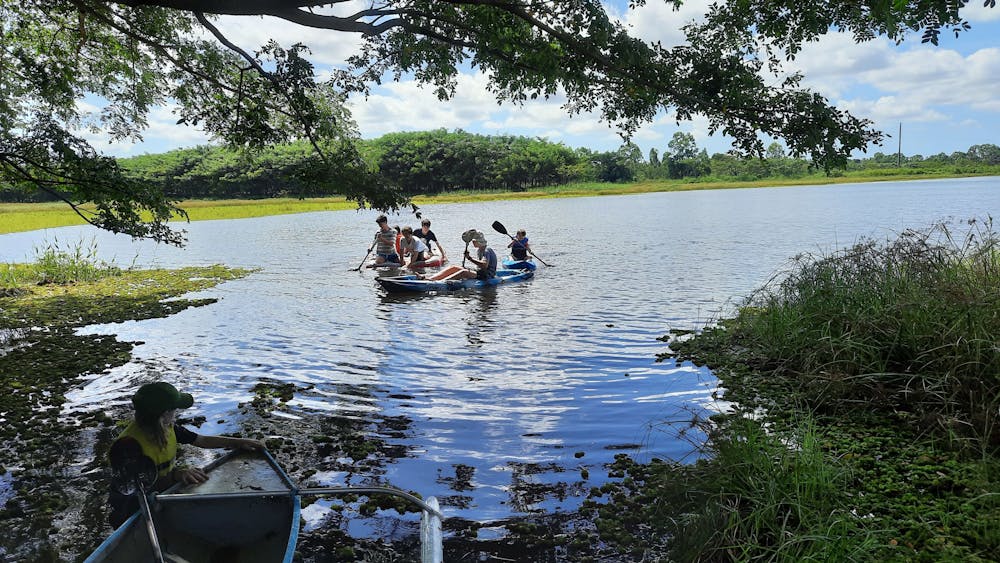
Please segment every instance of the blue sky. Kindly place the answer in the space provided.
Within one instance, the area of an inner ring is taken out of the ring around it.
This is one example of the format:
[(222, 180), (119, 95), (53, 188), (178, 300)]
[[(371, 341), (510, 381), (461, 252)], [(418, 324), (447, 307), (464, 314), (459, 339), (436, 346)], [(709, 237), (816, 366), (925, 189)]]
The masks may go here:
[[(1000, 143), (1000, 8), (984, 8), (981, 1), (973, 0), (964, 14), (973, 28), (956, 39), (952, 33), (942, 33), (939, 46), (921, 44), (917, 33), (898, 46), (884, 38), (858, 45), (845, 35), (833, 34), (805, 48), (789, 69), (804, 72), (806, 86), (824, 95), (840, 108), (874, 121), (877, 128), (889, 134), (882, 147), (872, 147), (869, 152), (896, 153), (898, 127), (902, 124), (902, 151), (905, 155), (962, 152), (973, 144)], [(486, 88), (486, 77), (471, 68), (461, 74), (455, 98), (440, 103), (431, 91), (410, 80), (382, 84), (368, 98), (354, 97), (349, 102), (363, 138), (373, 138), (392, 131), (460, 128), (473, 133), (538, 136), (573, 147), (583, 146), (597, 150), (614, 150), (622, 143), (615, 131), (592, 115), (567, 116), (559, 98), (516, 105), (499, 105)], [(301, 40), (313, 50), (312, 60), (322, 76), (356, 50), (357, 37), (326, 30), (305, 28), (271, 18), (222, 17), (218, 25), (229, 38), (251, 52), (272, 37), (286, 46)], [(208, 143), (212, 140), (196, 129), (178, 125), (170, 107), (155, 108), (141, 143), (108, 142), (106, 135), (95, 133), (87, 135), (98, 149), (115, 156), (128, 156)], [(683, 40), (678, 27), (704, 12), (708, 0), (687, 0), (680, 11), (652, 0), (635, 12), (616, 6), (609, 9), (640, 38), (673, 46)], [(693, 134), (699, 147), (712, 153), (728, 151), (731, 142), (722, 135), (709, 136), (705, 119), (677, 123), (673, 115), (663, 112), (632, 138), (646, 155), (651, 147), (661, 152), (677, 130)]]

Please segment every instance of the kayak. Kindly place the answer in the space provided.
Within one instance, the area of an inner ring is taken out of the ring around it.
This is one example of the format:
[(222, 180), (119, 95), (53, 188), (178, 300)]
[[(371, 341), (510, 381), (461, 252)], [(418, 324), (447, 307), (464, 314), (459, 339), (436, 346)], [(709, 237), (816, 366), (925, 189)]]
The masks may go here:
[(415, 262), (409, 264), (407, 268), (411, 269), (432, 268), (439, 268), (445, 264), (447, 264), (447, 260), (443, 259), (439, 256), (435, 256), (428, 260)]
[[(411, 269), (438, 268), (447, 263), (447, 260), (443, 260), (438, 255), (429, 260), (412, 263), (404, 267)], [(394, 262), (385, 262), (378, 264), (371, 262), (365, 267), (379, 271), (395, 270), (402, 269), (404, 265)]]
[[(204, 468), (210, 480), (198, 485), (176, 484), (162, 493), (149, 495), (155, 508), (152, 512), (159, 545), (165, 561), (207, 562), (212, 561), (239, 561), (243, 563), (292, 563), (300, 525), (301, 496), (306, 495), (349, 495), (386, 494), (405, 498), (421, 507), (421, 562), (437, 563), (442, 560), (441, 525), (442, 516), (434, 496), (423, 500), (402, 491), (385, 487), (339, 487), (298, 489), (269, 452), (232, 451)], [(86, 559), (85, 563), (111, 562), (136, 563), (157, 561), (142, 512), (136, 512), (116, 530)]]
[(507, 269), (520, 270), (529, 270), (533, 271), (538, 267), (531, 258), (529, 258), (523, 260), (519, 260), (512, 257), (508, 257), (502, 261), (503, 267)]
[(494, 278), (487, 280), (472, 279), (452, 280), (434, 280), (422, 279), (416, 275), (409, 275), (377, 278), (376, 280), (383, 288), (392, 293), (401, 292), (445, 292), (466, 289), (490, 287), (501, 284), (526, 280), (533, 277), (534, 272), (530, 270), (520, 270), (502, 269), (497, 271)]

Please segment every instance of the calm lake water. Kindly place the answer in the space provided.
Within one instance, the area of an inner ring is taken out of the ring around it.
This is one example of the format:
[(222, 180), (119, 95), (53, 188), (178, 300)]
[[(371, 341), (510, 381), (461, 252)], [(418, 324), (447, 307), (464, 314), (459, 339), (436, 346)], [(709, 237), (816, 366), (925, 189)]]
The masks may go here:
[[(800, 253), (833, 251), (867, 236), (883, 239), (910, 227), (924, 228), (941, 219), (1000, 216), (1000, 177), (813, 187), (703, 191), (622, 196), (426, 206), (422, 211), (455, 263), (462, 259), (461, 232), (472, 227), (486, 231), (491, 245), (501, 253), (510, 239), (489, 229), (499, 219), (511, 232), (524, 227), (536, 252), (553, 267), (540, 266), (534, 280), (481, 292), (409, 297), (388, 296), (376, 285), (372, 271), (354, 272), (373, 238), (376, 212), (330, 212), (186, 224), (190, 244), (181, 250), (74, 227), (0, 236), (0, 261), (28, 261), (38, 246), (56, 239), (65, 246), (95, 238), (101, 257), (125, 265), (172, 267), (216, 263), (262, 270), (198, 295), (219, 298), (219, 302), (167, 318), (85, 328), (144, 343), (135, 349), (136, 362), (95, 378), (70, 396), (73, 408), (124, 405), (138, 384), (159, 376), (196, 395), (191, 415), (205, 415), (204, 434), (240, 429), (237, 405), (250, 399), (257, 382), (293, 383), (301, 390), (275, 415), (287, 418), (286, 435), (306, 434), (302, 420), (340, 416), (363, 423), (397, 453), (375, 474), (358, 474), (332, 462), (313, 478), (324, 485), (380, 482), (444, 499), (446, 514), (486, 522), (523, 514), (574, 509), (589, 489), (608, 479), (603, 466), (623, 451), (639, 458), (690, 458), (694, 436), (679, 438), (669, 424), (713, 408), (716, 381), (707, 369), (654, 360), (667, 346), (657, 339), (672, 329), (697, 329), (726, 312)], [(305, 511), (310, 522), (319, 522), (327, 507), (320, 502)], [(391, 218), (390, 223), (417, 225), (419, 221), (409, 215)]]

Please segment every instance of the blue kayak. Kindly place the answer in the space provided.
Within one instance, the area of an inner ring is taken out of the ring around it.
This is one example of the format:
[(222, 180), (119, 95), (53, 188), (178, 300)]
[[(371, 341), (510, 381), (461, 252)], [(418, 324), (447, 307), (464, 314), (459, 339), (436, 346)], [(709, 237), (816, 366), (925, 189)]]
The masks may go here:
[(530, 270), (499, 269), (494, 278), (486, 280), (471, 279), (453, 280), (435, 280), (421, 279), (415, 275), (411, 275), (375, 278), (383, 288), (392, 293), (403, 292), (438, 292), (455, 291), (464, 289), (481, 288), (530, 279), (535, 273)]
[(528, 270), (533, 271), (538, 267), (530, 257), (524, 260), (519, 260), (509, 257), (502, 261), (502, 266), (507, 269), (518, 270)]

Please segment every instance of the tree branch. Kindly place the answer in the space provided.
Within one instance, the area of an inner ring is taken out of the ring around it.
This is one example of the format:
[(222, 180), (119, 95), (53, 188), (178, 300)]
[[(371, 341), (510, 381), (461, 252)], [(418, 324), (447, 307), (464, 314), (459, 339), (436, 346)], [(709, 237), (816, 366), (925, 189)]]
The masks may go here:
[(298, 106), (290, 97), (286, 89), (278, 78), (263, 68), (257, 60), (227, 38), (200, 12), (195, 12), (196, 17), (200, 23), (214, 35), (224, 45), (244, 58), (258, 73), (269, 81), (288, 103), (295, 115), (295, 119), (301, 124), (310, 143), (325, 163), (329, 165), (329, 159), (325, 152), (320, 148), (313, 132), (311, 123), (301, 112)]

